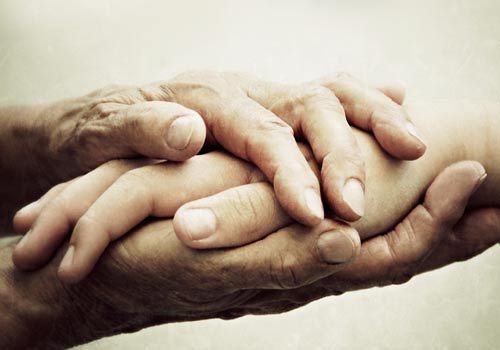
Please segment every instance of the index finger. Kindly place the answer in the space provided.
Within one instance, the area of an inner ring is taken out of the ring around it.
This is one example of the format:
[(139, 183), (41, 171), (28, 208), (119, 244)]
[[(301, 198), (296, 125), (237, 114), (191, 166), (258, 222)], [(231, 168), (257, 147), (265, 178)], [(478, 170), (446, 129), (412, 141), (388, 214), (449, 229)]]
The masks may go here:
[[(375, 137), (384, 150), (397, 158), (409, 160), (417, 159), (423, 155), (426, 148), (425, 144), (404, 108), (379, 90), (367, 87), (356, 79), (345, 73), (341, 73), (320, 79), (318, 83), (332, 90), (342, 103), (348, 120), (351, 124), (363, 129), (372, 131)], [(397, 100), (402, 96), (394, 96)]]
[[(231, 187), (238, 186), (260, 177), (249, 164), (222, 153), (213, 152), (208, 154), (195, 157), (182, 164), (166, 163), (134, 169), (121, 177), (108, 188), (86, 211), (78, 220), (73, 232), (67, 254), (61, 263), (59, 275), (64, 281), (71, 283), (77, 282), (89, 273), (109, 243), (124, 235), (136, 225), (149, 216), (170, 217), (185, 202), (216, 193)], [(186, 182), (187, 177), (190, 181)]]

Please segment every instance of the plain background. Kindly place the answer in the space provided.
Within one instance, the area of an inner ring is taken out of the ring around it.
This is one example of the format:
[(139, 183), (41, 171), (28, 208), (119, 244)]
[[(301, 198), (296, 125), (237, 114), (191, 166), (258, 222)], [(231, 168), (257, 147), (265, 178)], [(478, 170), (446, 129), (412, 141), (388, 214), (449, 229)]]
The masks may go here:
[[(256, 73), (265, 78), (292, 82), (311, 79), (329, 72), (348, 71), (370, 81), (397, 80), (406, 83), (409, 100), (440, 99), (500, 99), (500, 2), (460, 0), (432, 1), (334, 1), (320, 0), (298, 1), (110, 1), (98, 0), (72, 1), (64, 0), (0, 1), (0, 104), (32, 103), (79, 95), (112, 83), (138, 84), (167, 78), (188, 69), (238, 70)], [(284, 315), (242, 318), (234, 321), (213, 320), (155, 327), (134, 334), (104, 339), (85, 346), (80, 349), (268, 349), (498, 349), (500, 345), (500, 249), (498, 245), (478, 258), (418, 277), (404, 285), (362, 291), (325, 299)]]

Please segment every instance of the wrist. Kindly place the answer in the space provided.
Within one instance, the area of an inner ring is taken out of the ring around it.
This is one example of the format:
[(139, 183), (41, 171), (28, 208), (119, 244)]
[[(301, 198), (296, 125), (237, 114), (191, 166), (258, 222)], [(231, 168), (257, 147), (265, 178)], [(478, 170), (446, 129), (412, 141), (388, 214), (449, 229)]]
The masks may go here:
[(2, 326), (0, 341), (0, 348), (18, 349), (25, 348), (55, 349), (64, 348), (81, 343), (90, 338), (86, 316), (82, 311), (80, 296), (69, 291), (59, 282), (56, 276), (56, 266), (52, 263), (40, 270), (32, 272), (23, 272), (15, 268), (12, 262), (12, 252), (18, 240), (18, 236), (0, 239), (0, 258), (2, 262), (0, 269), (0, 315)]
[(0, 229), (10, 228), (9, 222), (12, 215), (20, 206), (34, 199), (42, 193), (44, 180), (38, 175), (45, 170), (44, 151), (47, 140), (47, 126), (44, 125), (41, 114), (46, 107), (44, 104), (22, 107), (5, 107), (0, 109), (0, 148), (3, 152), (0, 156), (0, 195), (2, 199), (0, 206)]

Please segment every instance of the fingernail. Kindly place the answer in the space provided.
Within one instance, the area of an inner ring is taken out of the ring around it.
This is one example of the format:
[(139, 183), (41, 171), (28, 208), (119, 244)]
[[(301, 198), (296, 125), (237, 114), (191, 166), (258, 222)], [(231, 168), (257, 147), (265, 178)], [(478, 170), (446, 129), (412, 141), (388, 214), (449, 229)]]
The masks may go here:
[(186, 230), (191, 240), (195, 241), (207, 238), (211, 235), (215, 233), (216, 229), (216, 219), (214, 213), (209, 209), (187, 209), (181, 213), (181, 219)]
[(17, 245), (18, 250), (19, 249), (26, 245), (27, 242), (30, 234), (31, 232), (31, 230), (30, 230), (25, 234), (24, 235)]
[(67, 250), (67, 251), (62, 260), (60, 264), (59, 270), (65, 270), (71, 268), (72, 264), (73, 266), (74, 247), (73, 245), (70, 245)]
[(305, 190), (305, 196), (306, 204), (308, 207), (310, 211), (314, 216), (319, 218), (322, 219), (324, 218), (324, 212), (322, 203), (321, 198), (315, 190), (311, 188)]
[(420, 135), (416, 128), (412, 123), (408, 122), (406, 124), (406, 129), (408, 133), (414, 137), (420, 142), (425, 145), (425, 143), (423, 139)]
[(171, 124), (168, 130), (166, 139), (167, 143), (170, 147), (178, 150), (182, 150), (186, 148), (189, 144), (193, 131), (193, 119), (189, 116), (182, 116), (175, 119)]
[(481, 175), (477, 181), (476, 185), (474, 187), (473, 192), (476, 192), (479, 188), (485, 181), (487, 177), (487, 173), (484, 171), (484, 167), (483, 169), (484, 173)]
[(338, 231), (330, 231), (322, 234), (319, 238), (317, 242), (317, 246), (319, 250), (321, 256), (325, 262), (330, 263), (343, 263), (347, 262), (351, 260), (354, 254), (354, 246), (350, 238), (349, 238), (344, 234)]
[(343, 189), (342, 194), (344, 200), (357, 215), (362, 216), (364, 215), (364, 208), (365, 204), (364, 195), (364, 190), (362, 185), (360, 181), (351, 177), (345, 184)]

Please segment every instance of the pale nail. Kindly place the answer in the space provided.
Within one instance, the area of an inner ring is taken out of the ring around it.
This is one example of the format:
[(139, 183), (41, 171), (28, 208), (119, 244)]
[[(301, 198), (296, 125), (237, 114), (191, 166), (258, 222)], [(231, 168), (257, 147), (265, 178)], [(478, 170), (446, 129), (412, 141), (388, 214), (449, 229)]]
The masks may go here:
[(306, 204), (310, 211), (314, 216), (319, 218), (322, 219), (324, 218), (324, 211), (322, 203), (321, 198), (317, 192), (314, 189), (310, 188), (305, 190), (305, 198)]
[(73, 245), (70, 245), (60, 264), (59, 270), (65, 270), (71, 268), (72, 264), (73, 266), (74, 247)]
[(347, 262), (351, 260), (354, 254), (354, 246), (352, 240), (345, 235), (341, 232), (337, 231), (330, 231), (322, 234), (319, 238), (317, 242), (317, 246), (319, 250), (321, 256), (325, 262), (330, 263), (342, 263)]
[(168, 130), (166, 139), (168, 146), (177, 150), (183, 150), (189, 145), (193, 131), (193, 118), (189, 116), (183, 116), (179, 117), (172, 122)]
[(343, 199), (356, 214), (360, 216), (364, 216), (364, 208), (365, 204), (363, 187), (360, 181), (356, 179), (352, 178), (345, 183), (342, 193)]
[(19, 249), (26, 245), (27, 242), (30, 234), (31, 232), (31, 230), (30, 230), (25, 234), (24, 235), (17, 245), (18, 250)]
[(423, 144), (425, 145), (425, 143), (423, 139), (420, 134), (416, 128), (412, 123), (408, 122), (406, 124), (406, 129), (408, 133), (414, 137)]
[(209, 209), (188, 209), (181, 212), (180, 214), (183, 226), (184, 226), (191, 240), (195, 241), (207, 238), (211, 235), (215, 233), (216, 229), (216, 218), (213, 212)]

